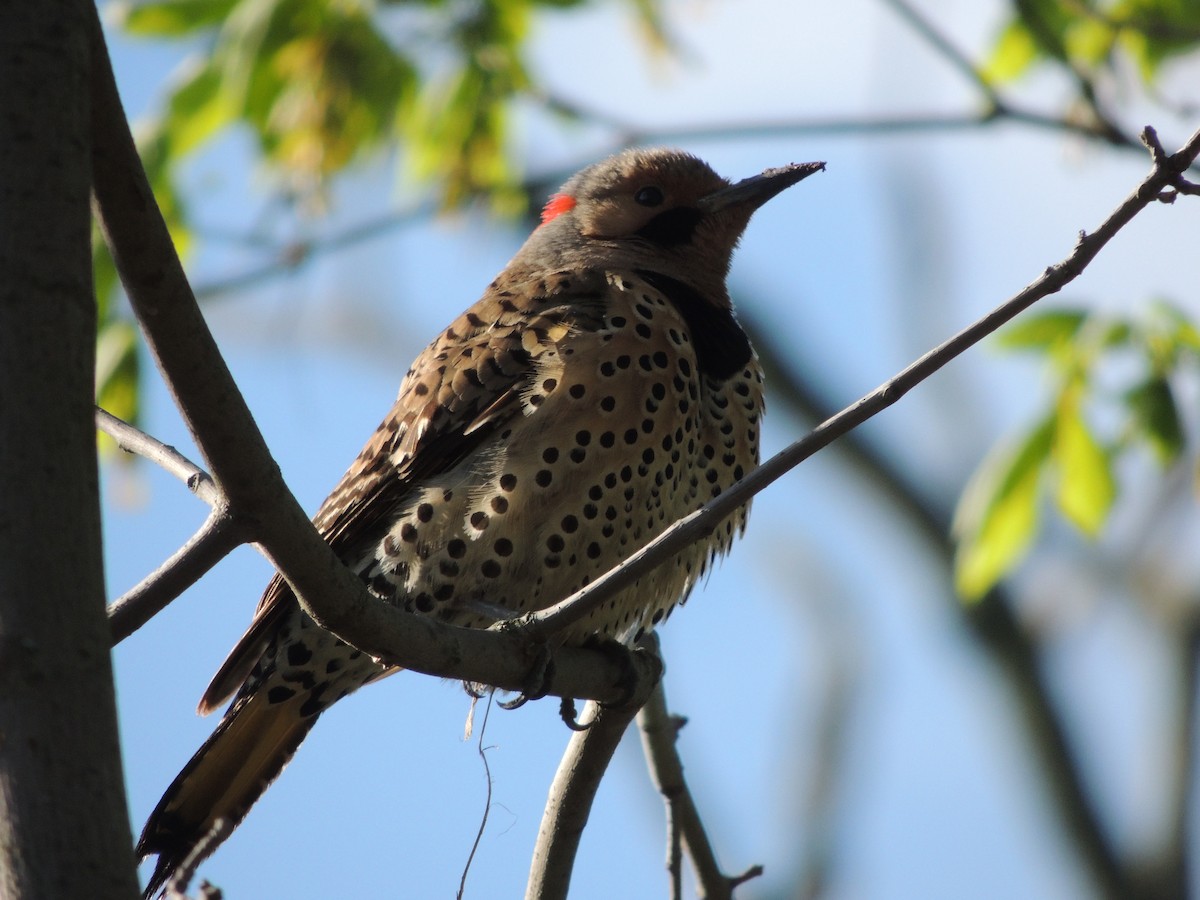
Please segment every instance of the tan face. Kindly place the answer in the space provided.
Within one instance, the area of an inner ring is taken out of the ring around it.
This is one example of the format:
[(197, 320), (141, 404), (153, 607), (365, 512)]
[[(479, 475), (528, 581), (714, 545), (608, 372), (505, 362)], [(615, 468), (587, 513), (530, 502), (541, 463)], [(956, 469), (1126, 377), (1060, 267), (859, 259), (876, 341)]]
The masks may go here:
[(613, 239), (636, 235), (647, 229), (656, 230), (656, 222), (669, 233), (673, 222), (682, 229), (694, 225), (700, 216), (697, 205), (701, 198), (725, 186), (727, 182), (698, 160), (683, 154), (634, 153), (624, 158), (621, 165), (599, 170), (587, 170), (568, 186), (565, 195), (574, 200), (573, 207), (579, 233), (588, 238)]

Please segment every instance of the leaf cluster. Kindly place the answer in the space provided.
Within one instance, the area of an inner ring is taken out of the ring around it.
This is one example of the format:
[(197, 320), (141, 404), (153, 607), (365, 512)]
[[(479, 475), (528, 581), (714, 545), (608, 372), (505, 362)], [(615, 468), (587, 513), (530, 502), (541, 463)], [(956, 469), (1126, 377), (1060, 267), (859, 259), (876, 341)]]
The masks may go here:
[(1179, 461), (1186, 448), (1186, 430), (1174, 383), (1200, 371), (1200, 331), (1179, 309), (1160, 301), (1141, 318), (1113, 317), (1082, 309), (1056, 309), (1028, 316), (997, 337), (1001, 349), (1037, 355), (1045, 361), (1052, 383), (1045, 410), (1024, 433), (994, 450), (976, 472), (961, 499), (955, 525), (957, 535), (956, 582), (960, 594), (970, 600), (979, 598), (1018, 564), (1040, 531), (1042, 507), (1048, 503), (1081, 534), (1095, 539), (1107, 524), (1118, 497), (1117, 464), (1129, 452), (1146, 450), (1164, 467)]
[(1192, 0), (1013, 0), (1011, 17), (1001, 31), (985, 70), (988, 76), (997, 81), (1011, 81), (1029, 72), (1037, 63), (1052, 63), (1089, 76), (1117, 65), (1122, 58), (1131, 61), (1145, 83), (1152, 84), (1166, 60), (1195, 50), (1200, 41), (1200, 5)]

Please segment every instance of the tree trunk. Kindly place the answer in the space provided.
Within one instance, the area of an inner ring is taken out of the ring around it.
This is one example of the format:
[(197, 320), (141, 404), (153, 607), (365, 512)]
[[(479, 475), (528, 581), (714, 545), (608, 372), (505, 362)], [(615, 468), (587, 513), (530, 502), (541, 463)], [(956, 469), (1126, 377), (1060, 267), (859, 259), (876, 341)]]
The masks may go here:
[(84, 0), (0, 3), (0, 879), (0, 896), (8, 900), (55, 898), (133, 898), (137, 893), (116, 728), (116, 711), (105, 614), (93, 405), (95, 309), (91, 283), (90, 234), (89, 33), (92, 10)]

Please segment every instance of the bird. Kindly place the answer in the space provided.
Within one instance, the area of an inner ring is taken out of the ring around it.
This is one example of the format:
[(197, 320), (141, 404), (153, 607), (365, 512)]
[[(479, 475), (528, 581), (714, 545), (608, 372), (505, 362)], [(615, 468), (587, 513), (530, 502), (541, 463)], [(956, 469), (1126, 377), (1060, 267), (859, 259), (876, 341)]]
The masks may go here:
[[(788, 164), (732, 184), (697, 157), (673, 148), (629, 149), (578, 171), (545, 204), (538, 227), (481, 296), (430, 343), (407, 370), (394, 405), (312, 520), (318, 532), (379, 600), (456, 625), (479, 628), (549, 606), (588, 584), (680, 519), (731, 486), (758, 464), (764, 375), (750, 342), (735, 315), (726, 284), (732, 255), (754, 211), (782, 191), (824, 167), (824, 163)], [(233, 697), (212, 734), (183, 768), (149, 816), (136, 847), (137, 858), (158, 857), (144, 895), (149, 900), (215, 850), (279, 775), (324, 710), (344, 696), (394, 671), (316, 625), (278, 574), (269, 582), (250, 624), (204, 692), (197, 711), (207, 715)], [(629, 641), (664, 621), (747, 522), (744, 505), (704, 539), (677, 554), (555, 637), (561, 644), (578, 645), (599, 639)]]

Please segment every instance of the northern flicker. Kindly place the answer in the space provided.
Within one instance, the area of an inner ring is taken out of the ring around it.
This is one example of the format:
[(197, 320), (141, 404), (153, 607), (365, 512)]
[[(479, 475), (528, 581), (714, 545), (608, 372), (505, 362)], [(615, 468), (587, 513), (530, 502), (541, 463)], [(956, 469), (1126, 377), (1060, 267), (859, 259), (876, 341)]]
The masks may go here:
[[(478, 301), (455, 320), (418, 356), (403, 380), (396, 403), (313, 519), (319, 532), (379, 598), (413, 612), (469, 627), (485, 627), (501, 616), (543, 608), (573, 593), (733, 483), (758, 463), (762, 373), (747, 337), (735, 319), (725, 281), (734, 249), (755, 208), (824, 165), (798, 163), (731, 184), (696, 157), (674, 150), (630, 150), (578, 172), (545, 206), (542, 223)], [(153, 897), (184, 862), (209, 855), (280, 773), (323, 710), (347, 694), (391, 672), (319, 627), (303, 611), (278, 575), (267, 586), (252, 623), (215, 676), (198, 706), (203, 715), (235, 697), (214, 732), (178, 775), (150, 816), (136, 848), (140, 858), (157, 853), (157, 865), (144, 896)], [(626, 640), (663, 620), (746, 522), (744, 507), (714, 532), (605, 603), (559, 638), (575, 644), (597, 635)]]

